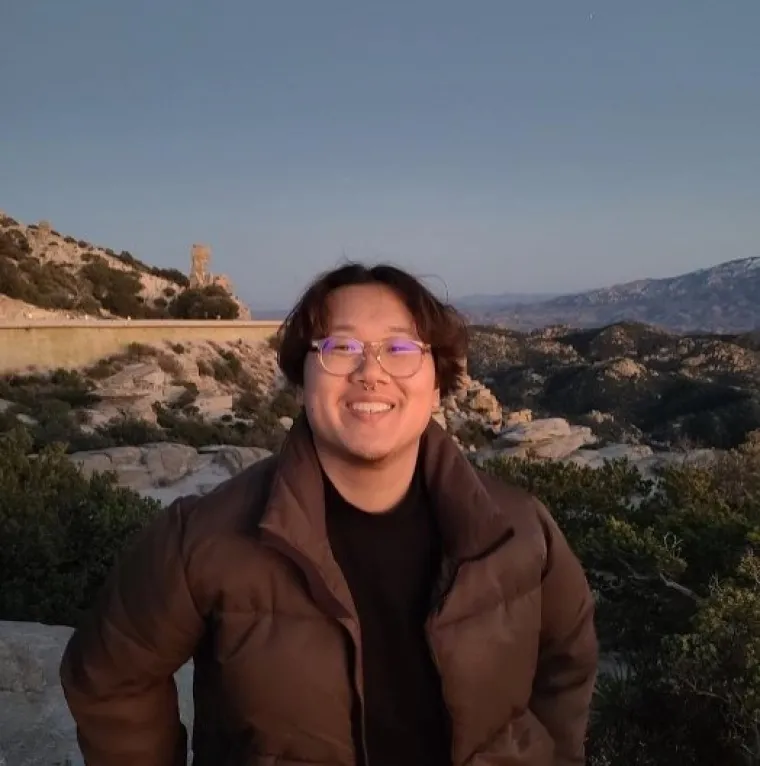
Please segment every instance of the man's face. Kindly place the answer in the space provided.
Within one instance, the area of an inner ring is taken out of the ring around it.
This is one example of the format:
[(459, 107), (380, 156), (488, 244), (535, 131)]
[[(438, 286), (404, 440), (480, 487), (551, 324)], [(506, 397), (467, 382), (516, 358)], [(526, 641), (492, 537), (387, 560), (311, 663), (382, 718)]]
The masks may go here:
[[(350, 461), (375, 462), (397, 457), (407, 452), (416, 454), (417, 444), (440, 400), (432, 356), (428, 353), (423, 356), (419, 370), (409, 377), (393, 377), (381, 367), (372, 349), (368, 349), (365, 357), (355, 372), (332, 374), (324, 369), (316, 351), (307, 355), (304, 372), (304, 406), (317, 446), (340, 458)], [(391, 289), (379, 285), (362, 285), (339, 288), (328, 297), (328, 335), (370, 342), (392, 339), (419, 340), (412, 316), (404, 304)], [(390, 405), (384, 412), (370, 412), (370, 403)]]

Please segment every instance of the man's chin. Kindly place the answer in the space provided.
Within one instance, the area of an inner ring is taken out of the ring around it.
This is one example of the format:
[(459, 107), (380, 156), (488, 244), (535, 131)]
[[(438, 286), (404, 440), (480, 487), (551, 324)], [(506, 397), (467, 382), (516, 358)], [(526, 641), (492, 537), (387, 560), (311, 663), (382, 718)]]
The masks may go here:
[(368, 464), (375, 464), (380, 463), (393, 456), (393, 448), (386, 445), (366, 445), (344, 444), (344, 449), (348, 458), (354, 462)]

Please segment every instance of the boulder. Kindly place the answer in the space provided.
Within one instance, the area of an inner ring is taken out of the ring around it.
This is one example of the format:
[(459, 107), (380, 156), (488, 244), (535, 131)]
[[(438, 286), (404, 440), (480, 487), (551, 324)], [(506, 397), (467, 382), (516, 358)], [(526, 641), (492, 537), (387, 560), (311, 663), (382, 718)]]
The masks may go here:
[[(64, 648), (72, 632), (71, 628), (33, 623), (0, 621), (0, 766), (85, 766), (77, 745), (75, 725), (67, 707), (59, 679), (59, 666)], [(179, 694), (181, 718), (189, 729), (192, 725), (193, 714), (192, 693), (192, 662), (187, 662), (175, 676)]]
[(154, 498), (165, 504), (172, 502), (177, 497), (188, 494), (205, 494), (223, 481), (238, 473), (253, 463), (270, 455), (271, 451), (261, 448), (226, 445), (214, 445), (197, 450), (187, 445), (168, 442), (160, 442), (133, 447), (127, 446), (72, 453), (69, 458), (78, 465), (86, 476), (99, 472), (113, 471), (120, 485), (133, 489), (146, 497)]

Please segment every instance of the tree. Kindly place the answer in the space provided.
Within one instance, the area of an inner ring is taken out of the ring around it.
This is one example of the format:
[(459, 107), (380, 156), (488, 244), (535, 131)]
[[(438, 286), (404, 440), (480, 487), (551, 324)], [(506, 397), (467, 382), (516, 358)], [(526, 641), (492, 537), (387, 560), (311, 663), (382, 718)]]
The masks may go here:
[(210, 285), (205, 287), (187, 289), (180, 293), (169, 306), (169, 312), (172, 317), (179, 319), (219, 319), (230, 320), (237, 319), (239, 315), (239, 306), (221, 285)]

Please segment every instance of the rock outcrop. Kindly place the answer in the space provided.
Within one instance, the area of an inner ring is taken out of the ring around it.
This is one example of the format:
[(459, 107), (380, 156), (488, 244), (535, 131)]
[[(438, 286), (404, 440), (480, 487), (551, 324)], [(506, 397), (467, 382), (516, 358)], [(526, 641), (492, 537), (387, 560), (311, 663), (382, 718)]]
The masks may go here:
[(84, 475), (89, 476), (96, 472), (113, 472), (120, 485), (134, 489), (144, 496), (155, 498), (165, 504), (182, 495), (191, 494), (205, 494), (220, 483), (255, 462), (271, 454), (267, 449), (229, 445), (210, 446), (197, 450), (187, 445), (168, 442), (160, 442), (138, 446), (127, 446), (72, 453), (70, 459), (80, 466)]
[(740, 446), (750, 432), (760, 427), (760, 336), (757, 332), (731, 336), (678, 335), (643, 325), (625, 323), (591, 330), (555, 327), (524, 333), (493, 327), (472, 328), (468, 363), (469, 374), (486, 384), (495, 397), (509, 410), (532, 410), (535, 417), (563, 417), (577, 424), (591, 427), (595, 434), (607, 442), (642, 443), (660, 449), (677, 445), (726, 448)]
[[(0, 621), (0, 766), (85, 766), (76, 741), (75, 725), (68, 710), (59, 680), (59, 665), (65, 645), (72, 632), (71, 628), (33, 623)], [(175, 676), (179, 694), (181, 718), (188, 727), (192, 726), (193, 711), (192, 696), (192, 663), (188, 662)]]

